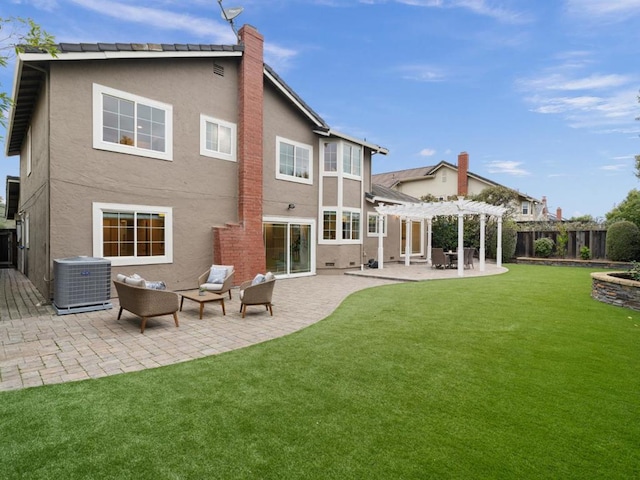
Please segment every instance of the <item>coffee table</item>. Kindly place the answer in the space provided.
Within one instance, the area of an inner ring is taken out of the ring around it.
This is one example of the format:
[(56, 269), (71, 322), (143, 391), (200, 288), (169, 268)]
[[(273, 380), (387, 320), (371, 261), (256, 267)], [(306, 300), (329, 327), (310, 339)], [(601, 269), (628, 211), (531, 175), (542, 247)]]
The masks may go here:
[(222, 307), (223, 315), (226, 315), (224, 300), (224, 296), (211, 292), (205, 292), (201, 295), (198, 289), (193, 291), (180, 292), (181, 298), (180, 307), (180, 311), (182, 311), (183, 303), (185, 298), (199, 303), (199, 318), (202, 319), (203, 315), (204, 304), (210, 302), (220, 302)]

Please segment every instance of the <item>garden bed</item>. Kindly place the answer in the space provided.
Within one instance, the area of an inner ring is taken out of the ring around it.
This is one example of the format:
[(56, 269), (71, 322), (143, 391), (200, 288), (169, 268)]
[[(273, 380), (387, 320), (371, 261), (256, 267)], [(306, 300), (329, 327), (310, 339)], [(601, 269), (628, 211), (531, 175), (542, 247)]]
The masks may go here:
[(516, 257), (516, 263), (521, 264), (532, 264), (543, 265), (564, 266), (598, 268), (621, 270), (625, 270), (631, 268), (632, 264), (628, 262), (616, 262), (605, 259), (597, 259), (585, 260), (574, 258), (559, 258), (527, 257)]
[(599, 272), (591, 274), (592, 282), (592, 287), (591, 296), (595, 299), (612, 305), (624, 307), (640, 311), (640, 282), (630, 279), (627, 272)]

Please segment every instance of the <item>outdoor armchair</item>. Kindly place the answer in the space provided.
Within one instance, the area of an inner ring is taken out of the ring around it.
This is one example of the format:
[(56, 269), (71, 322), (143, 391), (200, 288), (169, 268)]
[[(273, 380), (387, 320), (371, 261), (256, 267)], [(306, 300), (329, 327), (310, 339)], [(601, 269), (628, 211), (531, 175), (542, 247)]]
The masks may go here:
[(176, 327), (179, 327), (177, 312), (179, 308), (179, 294), (170, 291), (150, 289), (143, 286), (138, 286), (115, 280), (113, 280), (118, 296), (120, 307), (117, 319), (120, 320), (123, 309), (128, 311), (138, 316), (142, 319), (141, 328), (141, 333), (144, 333), (146, 323), (148, 318), (166, 315), (173, 315), (174, 320)]
[(232, 298), (231, 289), (233, 285), (234, 273), (235, 273), (234, 266), (228, 265), (218, 265), (214, 264), (205, 272), (198, 277), (198, 284), (201, 289), (222, 295), (228, 291), (230, 300)]
[[(251, 281), (243, 282), (240, 286), (240, 292), (239, 294), (241, 302), (240, 310), (243, 319), (245, 316), (247, 306), (260, 305), (264, 305), (269, 312), (271, 316), (273, 316), (272, 307), (272, 297), (276, 279), (271, 275), (268, 274), (264, 276), (259, 275)], [(269, 275), (269, 279), (265, 278)]]
[(448, 260), (444, 252), (443, 248), (432, 248), (432, 268), (448, 268)]

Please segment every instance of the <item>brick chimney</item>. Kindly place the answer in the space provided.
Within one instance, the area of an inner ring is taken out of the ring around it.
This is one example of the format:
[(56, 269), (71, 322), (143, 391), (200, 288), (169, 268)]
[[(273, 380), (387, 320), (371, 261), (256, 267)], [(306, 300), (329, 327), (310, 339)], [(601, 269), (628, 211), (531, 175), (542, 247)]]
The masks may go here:
[(266, 260), (262, 229), (263, 186), (263, 115), (264, 63), (263, 56), (264, 38), (253, 26), (245, 25), (239, 31), (240, 43), (244, 45), (244, 52), (239, 66), (238, 89), (238, 224), (228, 224), (223, 227), (214, 227), (213, 256), (215, 264), (235, 265), (236, 273), (233, 280), (237, 284), (254, 277), (256, 273), (265, 272)]
[(556, 211), (556, 218), (558, 221), (562, 221), (562, 210), (559, 206)]
[(467, 152), (461, 152), (458, 156), (458, 196), (467, 196), (468, 192), (468, 178), (469, 156)]

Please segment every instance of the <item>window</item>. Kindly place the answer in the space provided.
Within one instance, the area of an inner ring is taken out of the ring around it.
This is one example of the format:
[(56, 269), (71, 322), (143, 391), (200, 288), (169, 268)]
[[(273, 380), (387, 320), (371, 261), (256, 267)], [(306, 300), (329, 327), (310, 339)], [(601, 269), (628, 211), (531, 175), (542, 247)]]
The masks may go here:
[(337, 170), (338, 147), (338, 143), (332, 142), (324, 143), (324, 172), (336, 172)]
[(529, 213), (529, 202), (527, 201), (523, 201), (522, 204), (522, 214), (524, 215), (528, 215)]
[(355, 212), (345, 211), (342, 215), (342, 240), (360, 240), (360, 212)]
[[(377, 236), (378, 234), (379, 217), (377, 213), (367, 213), (368, 225), (368, 231), (367, 229), (368, 236)], [(386, 216), (383, 216), (383, 236), (386, 236), (387, 232), (386, 231)]]
[(93, 115), (94, 129), (93, 147), (98, 149), (167, 160), (172, 160), (172, 106), (96, 84), (93, 84)]
[(111, 259), (113, 265), (128, 265), (172, 263), (172, 209), (168, 207), (161, 207), (130, 205), (93, 203), (93, 254), (97, 257), (103, 257)]
[(442, 183), (446, 183), (447, 181), (447, 170), (443, 168), (441, 177), (442, 179)]
[(323, 218), (323, 240), (336, 240), (337, 224), (336, 226), (337, 218), (337, 213), (334, 211), (325, 211)]
[(311, 169), (312, 147), (308, 145), (302, 144), (278, 137), (276, 138), (277, 148), (276, 156), (278, 165), (277, 164), (276, 178), (286, 180), (309, 184), (313, 182)]
[(361, 148), (353, 145), (343, 144), (343, 172), (348, 175), (359, 176), (361, 175)]
[(236, 125), (228, 122), (203, 115), (200, 115), (200, 155), (231, 161), (236, 161)]

